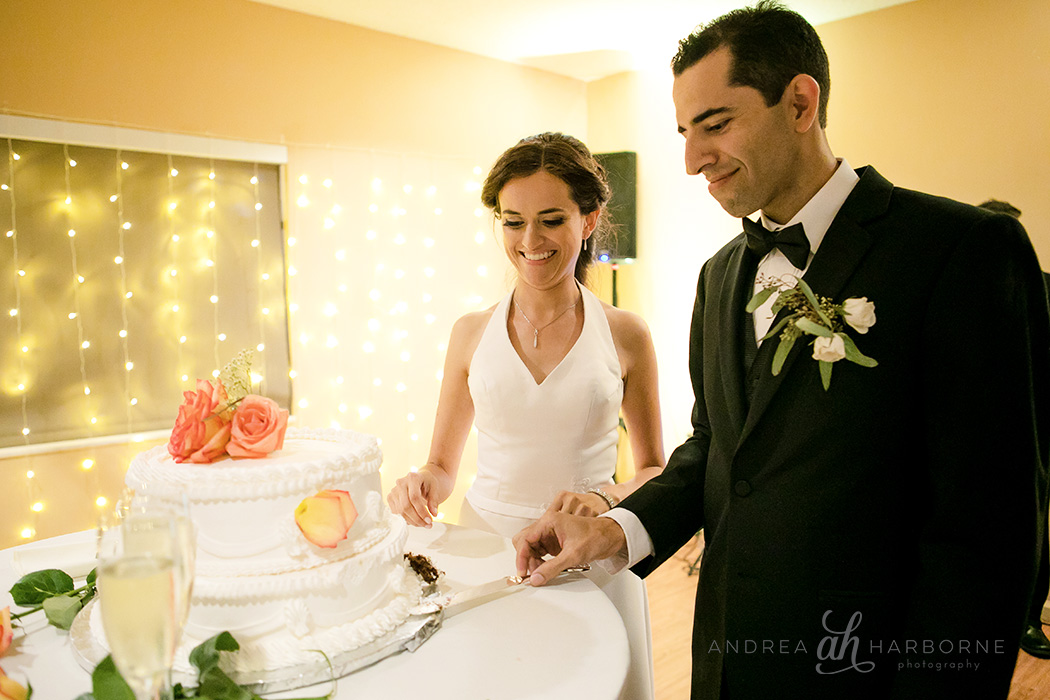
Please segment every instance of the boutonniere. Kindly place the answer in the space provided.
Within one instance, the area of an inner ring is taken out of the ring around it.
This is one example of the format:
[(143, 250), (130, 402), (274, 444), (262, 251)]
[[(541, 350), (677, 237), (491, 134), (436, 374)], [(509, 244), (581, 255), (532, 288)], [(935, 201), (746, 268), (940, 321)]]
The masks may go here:
[(852, 339), (846, 332), (847, 326), (861, 334), (866, 334), (875, 323), (875, 305), (865, 297), (847, 299), (839, 305), (826, 297), (816, 295), (803, 279), (798, 279), (795, 287), (788, 286), (782, 279), (763, 280), (759, 278), (764, 288), (753, 296), (745, 309), (752, 314), (773, 295), (778, 294), (771, 309), (774, 315), (784, 308), (791, 312), (777, 323), (761, 340), (766, 340), (778, 334), (780, 338), (772, 363), (772, 373), (777, 376), (796, 340), (805, 335), (814, 336), (812, 357), (818, 362), (824, 390), (829, 389), (834, 362), (844, 359), (865, 367), (876, 367), (877, 361), (861, 353)]

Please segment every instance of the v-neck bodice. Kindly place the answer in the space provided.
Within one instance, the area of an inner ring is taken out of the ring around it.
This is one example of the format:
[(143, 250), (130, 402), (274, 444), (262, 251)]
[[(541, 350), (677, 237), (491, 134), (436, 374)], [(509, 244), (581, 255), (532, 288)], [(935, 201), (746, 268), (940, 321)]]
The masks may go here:
[(468, 385), (474, 405), (478, 440), (477, 476), (466, 497), (476, 509), (535, 519), (559, 491), (603, 483), (610, 479), (615, 469), (619, 414), (623, 391), (620, 365), (606, 315), (598, 298), (581, 286), (585, 322), (579, 338), (558, 365), (538, 384), (512, 345), (506, 328), (512, 295), (505, 297), (494, 310), (470, 363)]

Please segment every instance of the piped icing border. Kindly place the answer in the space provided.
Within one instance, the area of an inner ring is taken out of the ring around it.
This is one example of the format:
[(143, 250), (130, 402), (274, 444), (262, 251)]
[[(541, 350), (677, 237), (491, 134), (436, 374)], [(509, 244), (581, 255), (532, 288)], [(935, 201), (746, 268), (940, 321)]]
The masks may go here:
[[(382, 464), (382, 454), (375, 437), (348, 430), (326, 429), (289, 428), (285, 437), (285, 449), (262, 459), (225, 459), (209, 464), (174, 463), (164, 445), (154, 447), (136, 456), (129, 467), (126, 479), (129, 486), (147, 493), (171, 497), (185, 493), (192, 502), (199, 502), (274, 498), (316, 489), (336, 479), (344, 479), (377, 472)], [(346, 448), (331, 454), (313, 454), (308, 461), (281, 460), (295, 442), (313, 440), (340, 444)]]
[(359, 580), (370, 570), (402, 555), (408, 534), (407, 526), (402, 518), (391, 515), (386, 519), (389, 530), (384, 538), (364, 553), (320, 566), (294, 571), (283, 572), (279, 575), (266, 574), (243, 576), (199, 576), (194, 580), (193, 601), (245, 600), (288, 596), (320, 591), (354, 583)]
[[(228, 672), (248, 673), (261, 670), (270, 670), (318, 662), (318, 649), (331, 658), (348, 651), (353, 651), (380, 639), (393, 631), (408, 618), (411, 611), (419, 602), (422, 596), (422, 581), (402, 562), (396, 565), (389, 579), (393, 596), (390, 602), (365, 616), (349, 623), (297, 636), (291, 631), (269, 635), (263, 638), (245, 643), (237, 653), (224, 655), (220, 665)], [(185, 640), (176, 655), (175, 671), (191, 672), (187, 659), (189, 648), (200, 642), (196, 640)]]

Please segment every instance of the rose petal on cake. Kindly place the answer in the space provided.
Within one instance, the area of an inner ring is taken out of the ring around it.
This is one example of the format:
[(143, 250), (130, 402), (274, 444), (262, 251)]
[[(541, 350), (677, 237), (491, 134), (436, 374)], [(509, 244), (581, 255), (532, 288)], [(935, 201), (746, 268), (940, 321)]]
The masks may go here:
[(345, 516), (344, 507), (338, 495), (326, 495), (324, 491), (303, 500), (295, 510), (295, 522), (305, 538), (314, 545), (324, 548), (333, 548), (347, 536), (350, 526)]
[(354, 503), (348, 492), (344, 490), (322, 490), (316, 495), (320, 496), (323, 495), (326, 497), (334, 497), (338, 499), (343, 517), (345, 521), (348, 530), (354, 523), (358, 516), (358, 512)]

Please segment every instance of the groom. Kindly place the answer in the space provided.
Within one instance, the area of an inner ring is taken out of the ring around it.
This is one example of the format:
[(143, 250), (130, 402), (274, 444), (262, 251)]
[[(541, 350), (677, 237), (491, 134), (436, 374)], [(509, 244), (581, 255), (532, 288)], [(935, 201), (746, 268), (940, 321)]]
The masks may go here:
[[(1036, 484), (1044, 479), (1050, 443), (1050, 323), (1037, 260), (1019, 222), (953, 201), (895, 187), (870, 166), (855, 171), (831, 151), (825, 136), (829, 75), (826, 55), (816, 32), (802, 17), (770, 1), (726, 15), (682, 41), (674, 62), (674, 102), (688, 172), (705, 176), (710, 194), (732, 215), (758, 217), (702, 267), (691, 326), (690, 371), (695, 398), (692, 436), (673, 453), (665, 470), (601, 519), (549, 514), (517, 536), (519, 573), (532, 572), (532, 585), (541, 585), (565, 566), (607, 558), (644, 576), (665, 561), (702, 527), (706, 542), (694, 620), (692, 698), (1006, 698), (1032, 586), (1037, 518)], [(772, 297), (751, 315), (744, 311), (749, 299), (772, 280), (791, 286), (799, 278), (836, 305), (852, 298), (837, 349), (829, 339), (815, 359), (812, 335), (803, 334), (786, 355), (778, 356), (779, 334), (760, 340), (788, 311), (771, 312)], [(850, 361), (862, 356), (875, 360), (875, 367)], [(838, 359), (852, 344), (859, 353)]]

